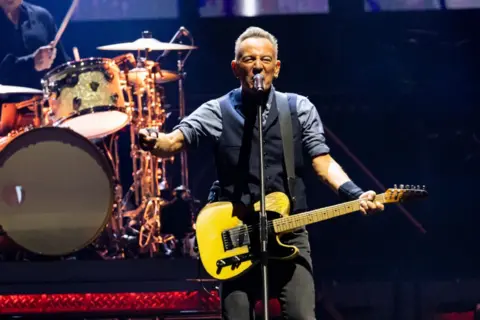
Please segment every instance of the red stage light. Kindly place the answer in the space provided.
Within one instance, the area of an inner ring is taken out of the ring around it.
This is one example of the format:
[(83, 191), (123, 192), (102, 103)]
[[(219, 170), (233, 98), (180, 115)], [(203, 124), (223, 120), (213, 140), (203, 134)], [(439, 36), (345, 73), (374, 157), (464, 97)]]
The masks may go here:
[(8, 295), (0, 296), (0, 314), (50, 313), (63, 313), (106, 312), (141, 311), (187, 311), (218, 312), (220, 309), (219, 297), (217, 291), (206, 292), (198, 291), (192, 291), (190, 292), (161, 292), (139, 293), (93, 293), (71, 294), (46, 294), (24, 295)]

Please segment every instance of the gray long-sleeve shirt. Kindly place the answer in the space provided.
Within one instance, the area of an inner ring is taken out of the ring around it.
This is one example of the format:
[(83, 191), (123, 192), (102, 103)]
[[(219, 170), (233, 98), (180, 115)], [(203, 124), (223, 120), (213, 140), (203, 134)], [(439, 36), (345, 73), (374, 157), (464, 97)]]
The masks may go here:
[[(186, 140), (187, 146), (196, 147), (200, 146), (206, 143), (216, 142), (221, 136), (223, 127), (222, 122), (222, 114), (220, 105), (217, 99), (213, 99), (203, 104), (187, 117), (182, 120), (174, 129), (179, 129), (183, 134)], [(296, 104), (298, 120), (301, 126), (302, 134), (302, 143), (304, 148), (312, 158), (324, 154), (329, 153), (330, 150), (326, 143), (322, 121), (313, 103), (306, 96), (297, 95)], [(272, 88), (262, 119), (264, 123), (267, 118), (274, 94), (275, 89)], [(233, 105), (239, 110), (238, 106), (241, 106), (241, 95), (231, 95)]]

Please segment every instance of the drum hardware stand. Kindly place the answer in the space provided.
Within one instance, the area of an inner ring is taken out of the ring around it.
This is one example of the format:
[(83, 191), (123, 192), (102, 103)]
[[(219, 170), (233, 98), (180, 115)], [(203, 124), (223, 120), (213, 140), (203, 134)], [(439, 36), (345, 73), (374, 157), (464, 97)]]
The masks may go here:
[[(111, 137), (110, 144), (108, 148), (104, 140), (103, 142), (107, 157), (111, 162), (114, 173), (113, 179), (114, 183), (114, 202), (110, 224), (111, 227), (106, 229), (112, 246), (116, 253), (124, 254), (122, 253), (119, 243), (125, 231), (123, 225), (123, 191), (121, 183), (119, 166), (120, 164), (118, 150), (118, 137), (116, 134)], [(113, 154), (111, 153), (113, 148)]]
[[(136, 137), (140, 129), (147, 127), (155, 127), (160, 128), (163, 124), (163, 119), (160, 115), (161, 104), (161, 100), (158, 96), (155, 80), (155, 76), (147, 65), (147, 58), (148, 50), (146, 50), (145, 58), (141, 57), (139, 49), (136, 67), (138, 72), (136, 76), (141, 76), (142, 72), (145, 72), (145, 78), (142, 77), (142, 81), (135, 81), (133, 86), (129, 86), (128, 81), (128, 70), (127, 73), (127, 95), (132, 103), (129, 107), (130, 123), (131, 156), (133, 163), (133, 184), (131, 188), (135, 196), (135, 203), (140, 209), (137, 217), (141, 222), (138, 241), (141, 249), (148, 249), (151, 255), (159, 251), (155, 244), (163, 243), (160, 233), (160, 211), (162, 200), (160, 197), (160, 184), (165, 172), (165, 161), (154, 156), (149, 152), (144, 151), (139, 148), (136, 142)], [(143, 38), (151, 37), (150, 32), (143, 32)], [(143, 210), (143, 218), (139, 217)], [(137, 114), (133, 114), (136, 110)]]
[[(184, 94), (183, 81), (186, 77), (186, 73), (184, 71), (184, 62), (188, 57), (188, 53), (184, 60), (178, 59), (177, 63), (178, 73), (180, 77), (178, 81), (179, 95), (179, 121), (183, 120), (185, 116), (185, 98)], [(182, 151), (180, 155), (181, 163), (181, 177), (182, 183), (189, 191), (189, 185), (188, 162), (187, 151)], [(179, 57), (181, 54), (179, 52)]]
[[(184, 66), (186, 61), (189, 57), (192, 51), (193, 50), (189, 50), (183, 59), (181, 59), (182, 53), (178, 52), (177, 68), (177, 72), (179, 76), (178, 84), (179, 102), (179, 122), (185, 117), (185, 102), (184, 89), (183, 82), (186, 77), (186, 72), (184, 72)], [(181, 184), (189, 190), (189, 183), (188, 160), (186, 151), (182, 151), (180, 154), (181, 168)], [(182, 25), (172, 38), (169, 43), (172, 43), (176, 40), (182, 36), (188, 37), (191, 42), (191, 46), (194, 46), (194, 39), (190, 32)], [(162, 55), (158, 57), (157, 62), (168, 54), (170, 50), (165, 50)]]
[[(156, 78), (158, 59), (153, 65), (149, 65), (148, 55), (150, 50), (146, 49), (144, 58), (140, 55), (143, 50), (138, 50), (135, 70), (123, 70), (127, 77), (125, 86), (128, 102), (127, 112), (130, 118), (130, 132), (131, 156), (133, 163), (133, 183), (129, 190), (128, 195), (133, 192), (135, 196), (135, 205), (139, 208), (127, 215), (140, 222), (140, 226), (138, 242), (141, 249), (147, 249), (151, 255), (159, 251), (157, 245), (165, 243), (166, 239), (162, 236), (160, 214), (164, 201), (161, 197), (161, 185), (166, 182), (166, 165), (167, 159), (160, 159), (140, 149), (136, 140), (139, 129), (150, 127), (161, 129), (166, 119), (165, 111), (162, 106), (161, 88), (157, 87)], [(179, 57), (177, 64), (179, 79), (179, 89), (180, 121), (185, 115), (185, 102), (183, 82), (186, 76), (183, 65), (193, 50), (190, 50), (183, 60)], [(182, 184), (188, 189), (188, 170), (186, 153), (181, 153), (181, 162)], [(182, 27), (171, 40), (171, 43), (181, 35), (189, 36), (193, 44), (193, 39), (188, 31)], [(145, 31), (141, 34), (143, 38), (152, 38), (151, 32)], [(166, 55), (168, 51), (164, 51), (162, 58)]]
[(158, 247), (155, 245), (163, 242), (160, 233), (161, 224), (160, 219), (160, 212), (161, 204), (162, 200), (157, 197), (150, 199), (147, 203), (144, 212), (143, 220), (144, 222), (140, 229), (139, 240), (139, 245), (141, 249), (148, 249), (151, 257), (158, 252)]

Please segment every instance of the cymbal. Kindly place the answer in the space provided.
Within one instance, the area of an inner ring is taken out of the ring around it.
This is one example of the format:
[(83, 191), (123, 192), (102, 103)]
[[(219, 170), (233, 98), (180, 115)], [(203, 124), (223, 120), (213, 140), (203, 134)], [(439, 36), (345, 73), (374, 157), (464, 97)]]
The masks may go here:
[(155, 78), (155, 83), (160, 84), (176, 81), (180, 79), (180, 76), (177, 72), (168, 70), (161, 69), (159, 63), (151, 60), (147, 60), (145, 61), (144, 62), (145, 66), (154, 72)]
[(160, 51), (167, 50), (184, 50), (197, 49), (193, 46), (173, 43), (168, 43), (162, 42), (153, 38), (140, 38), (133, 42), (128, 42), (96, 47), (100, 50), (123, 51), (150, 50)]
[[(149, 75), (149, 71), (145, 68), (134, 68), (128, 71), (128, 80), (129, 84), (140, 86), (144, 86), (146, 77)], [(160, 84), (177, 81), (181, 77), (173, 71), (165, 70), (161, 70), (154, 73), (155, 83)]]
[(167, 83), (170, 82), (177, 81), (180, 77), (178, 74), (173, 71), (165, 70), (161, 70), (161, 71), (156, 73), (155, 76), (155, 82), (159, 84)]
[(25, 87), (2, 85), (0, 83), (0, 95), (20, 94), (43, 94), (43, 91), (36, 89)]

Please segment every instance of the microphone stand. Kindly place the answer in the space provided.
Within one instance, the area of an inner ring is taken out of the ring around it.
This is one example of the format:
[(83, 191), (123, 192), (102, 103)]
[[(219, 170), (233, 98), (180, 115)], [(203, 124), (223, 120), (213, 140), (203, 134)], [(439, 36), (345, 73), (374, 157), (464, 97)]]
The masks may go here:
[(269, 311), (268, 304), (269, 300), (268, 293), (268, 254), (267, 250), (268, 240), (268, 222), (266, 212), (265, 195), (265, 181), (264, 158), (264, 148), (263, 127), (262, 114), (264, 109), (263, 107), (266, 100), (261, 94), (264, 92), (263, 83), (263, 76), (257, 74), (254, 78), (255, 86), (261, 99), (259, 97), (257, 107), (258, 113), (257, 117), (258, 119), (259, 141), (260, 179), (260, 211), (259, 228), (260, 250), (260, 259), (262, 279), (262, 297), (264, 314), (263, 319), (269, 319)]

